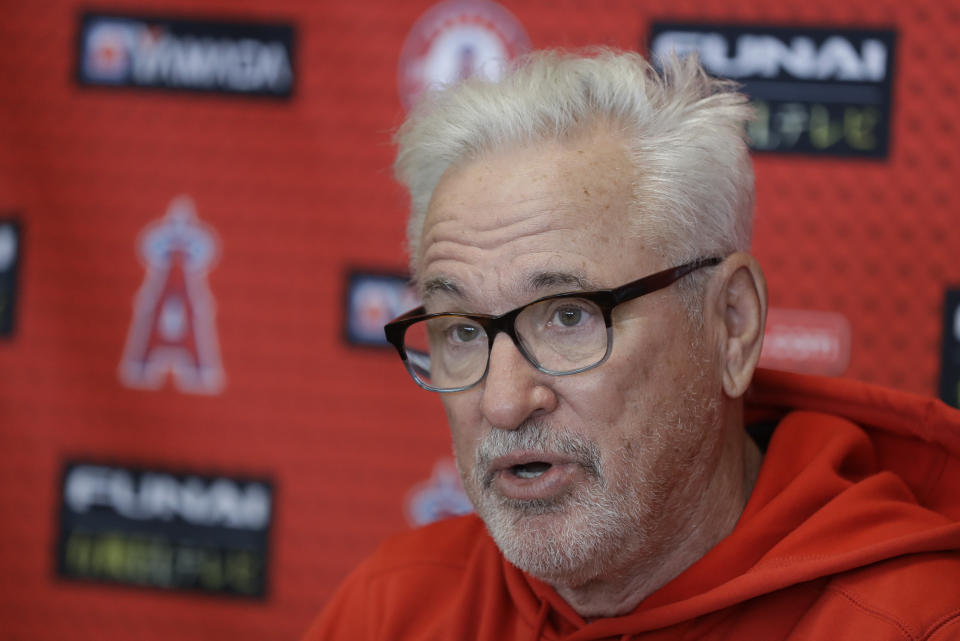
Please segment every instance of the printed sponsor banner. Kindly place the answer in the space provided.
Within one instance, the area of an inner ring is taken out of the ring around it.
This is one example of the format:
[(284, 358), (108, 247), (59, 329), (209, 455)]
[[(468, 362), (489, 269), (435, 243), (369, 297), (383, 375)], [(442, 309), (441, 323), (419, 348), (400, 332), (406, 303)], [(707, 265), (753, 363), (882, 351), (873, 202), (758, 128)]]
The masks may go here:
[(402, 103), (409, 110), (423, 91), (451, 84), (475, 75), (496, 81), (501, 77), (505, 66), (509, 61), (529, 51), (531, 47), (530, 40), (521, 23), (505, 8), (488, 0), (449, 0), (433, 6), (419, 18), (406, 37), (399, 59), (399, 91)]
[(21, 253), (21, 238), (19, 221), (13, 219), (0, 219), (0, 338), (12, 336), (15, 326), (18, 276)]
[(347, 278), (344, 329), (347, 342), (356, 345), (386, 347), (390, 347), (384, 336), (384, 325), (398, 316), (420, 305), (417, 295), (409, 283), (409, 278), (398, 274), (352, 271)]
[(192, 20), (164, 17), (150, 17), (87, 12), (82, 15), (79, 32), (76, 76), (79, 84), (112, 87), (128, 87), (221, 93), (287, 99), (292, 96), (294, 88), (294, 27), (288, 24), (228, 21)]
[(960, 289), (948, 289), (945, 294), (940, 385), (940, 398), (946, 403), (954, 407), (960, 408)]
[(135, 466), (72, 461), (65, 463), (61, 491), (60, 519), (56, 550), (57, 574), (65, 579), (86, 580), (165, 589), (197, 591), (261, 599), (265, 598), (268, 563), (268, 538), (273, 514), (273, 487), (271, 481), (211, 474), (183, 473)]
[(696, 52), (707, 71), (715, 76), (730, 78), (742, 84), (756, 111), (756, 119), (747, 127), (751, 145), (755, 151), (883, 158), (888, 156), (893, 72), (896, 39), (894, 30), (721, 24), (654, 22), (649, 41), (652, 58), (661, 59), (673, 50), (680, 56)]
[(762, 350), (759, 362), (760, 367), (803, 373), (833, 376), (840, 376), (846, 371), (850, 361), (851, 330), (849, 322), (842, 314), (831, 312), (769, 308)]
[(146, 272), (143, 284), (134, 300), (134, 312), (119, 369), (120, 380), (127, 387), (143, 389), (161, 389), (170, 374), (179, 390), (190, 393), (215, 394), (222, 390), (224, 382), (215, 322), (215, 303), (206, 278), (219, 255), (219, 242), (213, 230), (198, 219), (191, 199), (185, 195), (173, 199), (164, 218), (149, 224), (140, 236), (138, 250)]

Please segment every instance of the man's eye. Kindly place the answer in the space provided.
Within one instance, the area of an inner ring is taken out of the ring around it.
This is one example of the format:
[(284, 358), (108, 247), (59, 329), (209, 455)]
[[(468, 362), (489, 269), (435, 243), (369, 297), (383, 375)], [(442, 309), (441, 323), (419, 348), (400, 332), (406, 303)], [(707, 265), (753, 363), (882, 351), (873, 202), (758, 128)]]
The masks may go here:
[(478, 327), (471, 325), (460, 324), (453, 327), (452, 330), (452, 334), (455, 340), (459, 342), (469, 342), (474, 340), (479, 336), (480, 332)]
[(554, 322), (566, 327), (572, 327), (577, 325), (581, 322), (583, 315), (583, 310), (578, 307), (568, 306), (557, 309), (554, 314)]

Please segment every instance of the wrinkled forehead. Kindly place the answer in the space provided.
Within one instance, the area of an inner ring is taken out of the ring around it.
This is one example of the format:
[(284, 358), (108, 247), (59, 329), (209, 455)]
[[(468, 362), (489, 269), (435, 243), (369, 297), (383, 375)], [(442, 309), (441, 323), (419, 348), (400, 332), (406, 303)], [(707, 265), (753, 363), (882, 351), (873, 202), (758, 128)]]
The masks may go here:
[(535, 290), (561, 287), (570, 290), (616, 278), (625, 254), (636, 254), (638, 240), (628, 233), (633, 197), (633, 171), (624, 144), (610, 135), (597, 135), (591, 138), (559, 142), (549, 141), (492, 152), (450, 168), (439, 181), (429, 206), (420, 239), (417, 280), (423, 294), (466, 293), (475, 289), (498, 290), (512, 298), (539, 293)]
[(629, 188), (633, 181), (633, 164), (620, 130), (610, 127), (597, 126), (555, 139), (549, 138), (509, 144), (472, 155), (450, 165), (437, 181), (426, 215), (435, 217), (446, 209), (447, 199), (456, 197), (473, 186), (492, 198), (511, 191), (534, 192), (560, 187), (565, 195), (591, 197), (591, 187), (605, 191), (612, 191), (616, 186), (625, 183)]

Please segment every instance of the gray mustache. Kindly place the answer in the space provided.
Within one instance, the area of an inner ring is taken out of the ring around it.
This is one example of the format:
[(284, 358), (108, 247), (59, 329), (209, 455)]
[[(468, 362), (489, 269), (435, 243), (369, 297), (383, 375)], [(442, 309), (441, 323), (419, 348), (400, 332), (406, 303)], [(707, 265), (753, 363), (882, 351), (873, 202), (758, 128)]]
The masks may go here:
[(538, 420), (528, 420), (513, 430), (492, 429), (483, 439), (477, 449), (475, 457), (474, 476), (477, 483), (486, 488), (492, 486), (493, 472), (490, 468), (494, 460), (519, 450), (550, 455), (558, 455), (572, 460), (583, 467), (588, 474), (598, 479), (602, 477), (600, 450), (596, 443), (579, 434), (553, 426)]

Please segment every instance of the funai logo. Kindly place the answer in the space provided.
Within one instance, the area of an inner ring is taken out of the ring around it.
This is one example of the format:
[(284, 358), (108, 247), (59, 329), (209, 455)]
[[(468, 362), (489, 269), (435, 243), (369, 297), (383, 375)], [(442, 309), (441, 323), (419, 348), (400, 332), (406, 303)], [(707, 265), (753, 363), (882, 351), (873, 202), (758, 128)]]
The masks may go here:
[(215, 304), (207, 283), (207, 275), (218, 255), (218, 243), (213, 231), (198, 220), (190, 197), (180, 196), (172, 202), (165, 217), (149, 225), (140, 236), (139, 253), (147, 274), (135, 301), (133, 317), (119, 371), (120, 380), (130, 388), (161, 389), (168, 374), (172, 375), (179, 389), (186, 392), (212, 394), (221, 391), (224, 383), (215, 323)]
[(894, 53), (896, 34), (890, 30), (801, 26), (779, 26), (656, 22), (651, 27), (650, 48), (654, 60), (661, 60), (673, 53), (679, 56), (697, 54), (709, 74), (736, 80), (751, 99), (755, 114), (747, 129), (750, 145), (755, 151), (881, 158), (888, 156)]
[(122, 467), (88, 464), (79, 464), (71, 467), (66, 477), (64, 488), (65, 505), (75, 514), (84, 514), (97, 510), (107, 510), (126, 519), (137, 521), (157, 520), (167, 522), (181, 520), (192, 525), (258, 530), (265, 529), (269, 524), (271, 509), (271, 493), (269, 487), (257, 482), (239, 482), (227, 477), (207, 478), (195, 475), (183, 476), (157, 471), (132, 471)]
[(698, 53), (704, 66), (714, 74), (735, 79), (748, 78), (774, 78), (784, 75), (799, 79), (880, 82), (886, 78), (889, 47), (883, 39), (866, 37), (855, 40), (847, 36), (832, 34), (818, 40), (806, 35), (794, 34), (788, 37), (759, 33), (743, 33), (735, 35), (707, 29), (702, 31), (684, 30), (664, 31), (656, 36), (651, 47), (654, 54), (661, 57), (672, 51), (682, 56), (694, 52)]
[(261, 95), (285, 98), (291, 95), (294, 81), (293, 62), (293, 28), (287, 25), (176, 20), (87, 14), (82, 18), (77, 76), (81, 84), (96, 85), (145, 87)]
[(66, 579), (115, 583), (172, 590), (187, 590), (254, 598), (264, 598), (268, 573), (268, 542), (272, 519), (273, 483), (269, 480), (193, 472), (187, 473), (113, 463), (107, 464), (85, 461), (67, 461), (61, 486), (60, 525), (56, 548), (57, 574)]

